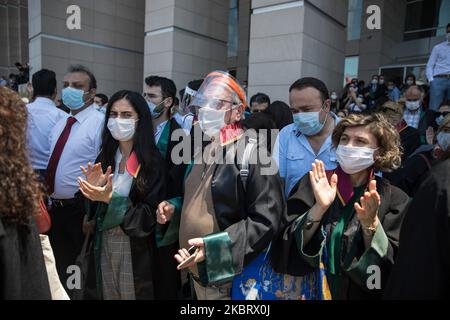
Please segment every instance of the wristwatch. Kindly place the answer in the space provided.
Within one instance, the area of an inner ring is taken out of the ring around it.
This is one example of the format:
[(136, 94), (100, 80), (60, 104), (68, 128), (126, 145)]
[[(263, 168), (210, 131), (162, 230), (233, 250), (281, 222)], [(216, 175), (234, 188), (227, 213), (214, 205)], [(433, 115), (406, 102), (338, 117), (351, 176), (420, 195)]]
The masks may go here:
[(319, 223), (322, 221), (320, 220), (314, 220), (309, 217), (309, 214), (307, 217), (307, 220), (305, 224), (305, 230), (310, 230), (313, 226), (314, 224)]

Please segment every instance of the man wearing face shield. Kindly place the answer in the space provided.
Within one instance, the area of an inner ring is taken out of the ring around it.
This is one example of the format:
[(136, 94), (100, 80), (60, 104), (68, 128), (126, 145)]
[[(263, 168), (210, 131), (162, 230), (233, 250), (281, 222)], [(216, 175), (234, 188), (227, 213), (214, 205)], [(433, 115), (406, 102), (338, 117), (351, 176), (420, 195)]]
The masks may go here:
[(180, 90), (179, 94), (181, 99), (180, 104), (175, 112), (173, 117), (175, 118), (177, 122), (186, 132), (188, 135), (191, 131), (194, 123), (195, 112), (189, 108), (190, 103), (192, 102), (196, 95), (199, 89), (203, 82), (203, 80), (195, 80), (190, 82), (184, 89)]
[(178, 268), (188, 268), (198, 300), (230, 299), (230, 291), (233, 278), (268, 246), (278, 227), (279, 220), (284, 209), (282, 190), (276, 170), (272, 173), (265, 172), (259, 158), (248, 165), (248, 170), (242, 170), (243, 153), (237, 151), (242, 147), (250, 152), (255, 160), (257, 151), (262, 151), (263, 145), (248, 149), (247, 138), (243, 134), (241, 122), (246, 105), (246, 96), (244, 91), (234, 78), (226, 73), (217, 70), (207, 76), (191, 105), (198, 108), (198, 123), (203, 132), (211, 138), (211, 142), (200, 152), (195, 155), (193, 164), (187, 174), (184, 186), (184, 199), (171, 199), (160, 204), (157, 214), (158, 222), (167, 228), (163, 238), (169, 242), (171, 237), (179, 238), (180, 248), (176, 258), (180, 264)]

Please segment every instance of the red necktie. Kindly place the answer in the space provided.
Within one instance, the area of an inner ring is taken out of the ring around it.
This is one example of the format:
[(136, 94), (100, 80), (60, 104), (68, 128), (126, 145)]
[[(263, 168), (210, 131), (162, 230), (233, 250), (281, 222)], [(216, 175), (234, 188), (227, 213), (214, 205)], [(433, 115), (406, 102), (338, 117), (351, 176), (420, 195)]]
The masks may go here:
[(50, 196), (54, 191), (55, 178), (57, 167), (63, 151), (65, 145), (69, 137), (72, 126), (78, 121), (73, 117), (69, 117), (65, 127), (58, 139), (49, 161), (47, 169), (47, 176), (46, 178), (47, 190)]

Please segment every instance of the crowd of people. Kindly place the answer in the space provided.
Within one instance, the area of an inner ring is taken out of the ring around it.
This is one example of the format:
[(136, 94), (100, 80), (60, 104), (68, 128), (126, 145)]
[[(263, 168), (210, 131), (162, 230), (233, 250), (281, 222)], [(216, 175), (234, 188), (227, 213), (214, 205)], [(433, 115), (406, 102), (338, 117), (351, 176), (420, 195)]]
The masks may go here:
[(84, 66), (72, 64), (64, 77), (61, 100), (57, 100), (58, 89), (55, 72), (43, 68), (32, 75), (32, 101), (26, 105), (12, 89), (0, 86), (0, 299), (172, 300), (185, 299), (212, 300), (324, 300), (448, 298), (450, 258), (450, 98), (436, 92), (434, 81), (450, 77), (450, 65), (446, 70), (437, 52), (433, 62), (440, 66), (430, 73), (434, 77), (429, 94), (409, 75), (401, 88), (382, 75), (375, 75), (367, 88), (362, 80), (354, 79), (347, 85), (342, 95), (328, 89), (324, 81), (311, 77), (300, 78), (289, 87), (289, 103), (274, 101), (267, 94), (259, 93), (248, 99), (245, 88), (227, 72), (213, 71), (203, 79), (195, 79), (178, 92), (173, 80), (155, 75), (146, 77), (143, 93), (122, 90), (109, 97), (97, 92), (96, 76)]

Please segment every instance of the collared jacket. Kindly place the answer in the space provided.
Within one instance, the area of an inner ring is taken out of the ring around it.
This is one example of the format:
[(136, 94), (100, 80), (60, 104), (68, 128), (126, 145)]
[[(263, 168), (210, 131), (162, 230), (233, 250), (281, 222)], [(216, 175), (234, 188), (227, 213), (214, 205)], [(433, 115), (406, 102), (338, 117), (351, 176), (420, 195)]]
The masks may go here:
[[(246, 143), (248, 139), (244, 138), (222, 149), (226, 159), (232, 160), (215, 166), (211, 184), (211, 188), (215, 214), (220, 232), (204, 237), (206, 256), (206, 260), (198, 265), (199, 274), (203, 285), (231, 281), (235, 275), (241, 273), (242, 269), (268, 247), (279, 228), (280, 219), (285, 209), (285, 204), (281, 182), (276, 167), (266, 171), (270, 165), (264, 165), (256, 154), (265, 151), (263, 146), (255, 147), (250, 158), (255, 160), (250, 162), (248, 176), (245, 180), (241, 176), (240, 160), (241, 154), (237, 151), (242, 143)], [(182, 204), (182, 198), (169, 200), (176, 208), (176, 212), (169, 225), (164, 231), (161, 241), (165, 243), (169, 243), (177, 240)]]

